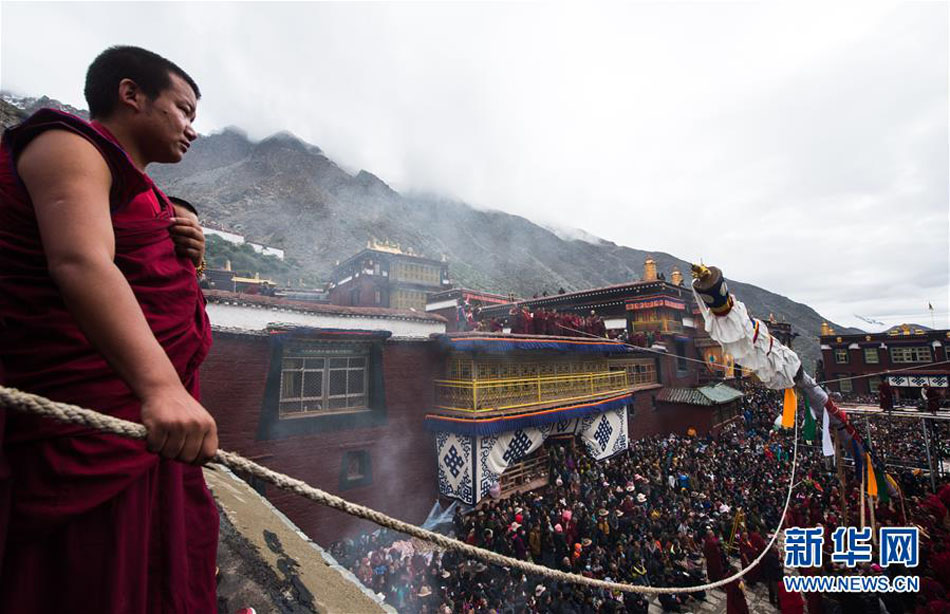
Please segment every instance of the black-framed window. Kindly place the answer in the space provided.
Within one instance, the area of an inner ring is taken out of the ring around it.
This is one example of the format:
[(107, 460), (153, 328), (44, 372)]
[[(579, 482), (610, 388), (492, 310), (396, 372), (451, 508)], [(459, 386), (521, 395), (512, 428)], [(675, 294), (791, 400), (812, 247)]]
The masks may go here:
[(688, 363), (686, 355), (686, 341), (677, 340), (675, 341), (676, 365), (677, 370), (680, 375), (688, 371)]
[(849, 360), (849, 353), (847, 349), (839, 348), (834, 350), (834, 359), (837, 364), (848, 364)]
[(368, 372), (367, 355), (328, 356), (296, 355), (292, 353), (282, 359), (279, 410), (280, 418), (286, 418), (325, 412), (367, 409), (367, 386)]
[(385, 388), (383, 378), (383, 340), (368, 342), (323, 339), (293, 334), (276, 334), (271, 336), (271, 358), (258, 429), (258, 439), (262, 440), (383, 425), (386, 421)]
[(340, 489), (345, 490), (356, 487), (368, 485), (372, 483), (372, 469), (371, 456), (367, 450), (350, 450), (344, 452), (341, 463), (340, 478)]

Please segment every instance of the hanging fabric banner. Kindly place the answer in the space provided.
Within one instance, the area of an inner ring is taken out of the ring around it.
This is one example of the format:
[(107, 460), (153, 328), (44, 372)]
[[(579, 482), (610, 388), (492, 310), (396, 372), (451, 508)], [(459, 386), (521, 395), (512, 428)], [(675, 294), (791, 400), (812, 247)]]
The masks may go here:
[(794, 388), (786, 388), (784, 392), (783, 411), (781, 424), (783, 428), (792, 428), (794, 425), (797, 406), (797, 397)]
[(802, 434), (803, 438), (806, 442), (811, 443), (815, 441), (816, 437), (817, 424), (809, 404), (807, 397), (804, 397), (804, 404), (805, 416)]
[(524, 428), (516, 431), (478, 437), (478, 469), (479, 499), (489, 494), (491, 487), (500, 480), (502, 474), (509, 465), (518, 461), (540, 447), (548, 435), (551, 429), (550, 424), (540, 428)]
[(474, 476), (475, 458), (474, 437), (446, 432), (436, 433), (439, 489), (442, 495), (460, 500), (470, 505), (475, 505), (475, 481)]
[(590, 455), (597, 460), (603, 460), (627, 449), (628, 442), (627, 433), (627, 407), (580, 419), (577, 429), (577, 434), (582, 438)]
[(436, 432), (440, 494), (474, 505), (490, 494), (508, 468), (539, 448), (548, 437), (555, 435), (576, 435), (581, 439), (589, 455), (596, 460), (603, 460), (626, 450), (628, 445), (627, 410), (625, 406), (580, 418), (566, 419), (535, 427), (518, 429), (484, 436), (463, 435), (447, 431)]

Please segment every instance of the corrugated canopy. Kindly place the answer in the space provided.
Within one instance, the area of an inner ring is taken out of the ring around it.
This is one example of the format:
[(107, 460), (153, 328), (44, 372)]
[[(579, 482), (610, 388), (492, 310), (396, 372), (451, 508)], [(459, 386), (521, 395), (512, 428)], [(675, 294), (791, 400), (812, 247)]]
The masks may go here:
[(715, 385), (705, 386), (697, 388), (678, 388), (672, 387), (664, 388), (658, 396), (658, 400), (670, 403), (680, 403), (704, 406), (720, 405), (734, 401), (744, 396), (743, 392), (721, 383)]

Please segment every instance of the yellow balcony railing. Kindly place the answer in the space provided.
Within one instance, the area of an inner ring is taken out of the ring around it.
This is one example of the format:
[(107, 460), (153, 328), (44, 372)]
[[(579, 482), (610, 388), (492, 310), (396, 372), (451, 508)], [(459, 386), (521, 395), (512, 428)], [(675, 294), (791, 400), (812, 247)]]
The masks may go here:
[(553, 376), (539, 376), (512, 379), (472, 380), (436, 380), (436, 406), (441, 409), (479, 412), (512, 409), (551, 402), (582, 400), (596, 395), (625, 392), (629, 390), (628, 380), (626, 371), (603, 372)]

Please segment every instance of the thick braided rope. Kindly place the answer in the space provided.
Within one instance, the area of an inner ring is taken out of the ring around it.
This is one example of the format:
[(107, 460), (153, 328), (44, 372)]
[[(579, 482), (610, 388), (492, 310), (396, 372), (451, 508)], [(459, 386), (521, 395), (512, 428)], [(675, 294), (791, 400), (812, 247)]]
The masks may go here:
[[(393, 518), (370, 508), (350, 502), (305, 483), (257, 464), (235, 453), (219, 450), (212, 460), (228, 466), (233, 470), (252, 475), (277, 487), (297, 494), (303, 497), (382, 526), (499, 566), (514, 568), (553, 580), (602, 589), (647, 594), (672, 594), (704, 591), (722, 586), (740, 578), (760, 562), (773, 546), (779, 534), (781, 526), (776, 529), (767, 546), (759, 556), (746, 567), (730, 577), (698, 586), (680, 587), (654, 587), (601, 580), (568, 573), (496, 553)], [(40, 396), (0, 386), (0, 407), (25, 413), (36, 414), (62, 422), (90, 427), (99, 431), (139, 440), (146, 439), (146, 429), (143, 425), (127, 421), (73, 405), (55, 402)], [(795, 424), (795, 440), (789, 488), (781, 519), (786, 515), (794, 487), (798, 448), (798, 420)]]

